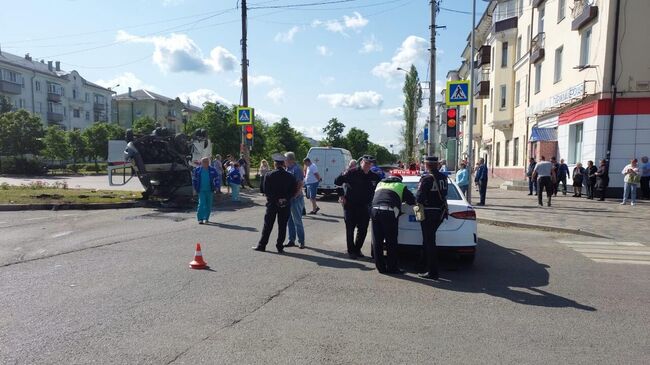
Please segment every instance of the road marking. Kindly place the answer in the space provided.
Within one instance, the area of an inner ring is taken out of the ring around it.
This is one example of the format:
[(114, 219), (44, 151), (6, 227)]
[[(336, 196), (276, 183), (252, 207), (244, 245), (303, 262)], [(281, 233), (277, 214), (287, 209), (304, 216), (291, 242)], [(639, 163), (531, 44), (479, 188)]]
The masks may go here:
[(558, 240), (557, 242), (564, 244), (571, 245), (605, 245), (628, 246), (644, 246), (643, 244), (636, 242), (628, 242), (606, 241), (576, 241)]
[(25, 219), (25, 221), (29, 221), (38, 220), (47, 219), (50, 217), (37, 217), (33, 218), (29, 218)]
[(63, 231), (65, 232), (60, 232), (52, 235), (51, 238), (57, 238), (68, 235), (74, 232), (72, 231)]
[(627, 260), (610, 259), (592, 259), (593, 261), (601, 263), (605, 263), (624, 264), (631, 264), (646, 265), (650, 265), (650, 261)]
[(638, 242), (616, 241), (571, 241), (559, 240), (558, 242), (564, 244), (569, 248), (591, 260), (598, 263), (630, 264), (637, 265), (650, 265), (650, 248)]

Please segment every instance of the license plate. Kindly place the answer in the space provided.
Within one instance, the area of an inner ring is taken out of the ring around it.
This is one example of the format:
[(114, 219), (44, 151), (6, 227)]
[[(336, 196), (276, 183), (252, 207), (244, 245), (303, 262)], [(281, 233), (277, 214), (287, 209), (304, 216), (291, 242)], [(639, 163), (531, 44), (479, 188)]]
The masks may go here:
[(409, 215), (408, 220), (410, 222), (416, 222), (416, 218), (415, 215)]

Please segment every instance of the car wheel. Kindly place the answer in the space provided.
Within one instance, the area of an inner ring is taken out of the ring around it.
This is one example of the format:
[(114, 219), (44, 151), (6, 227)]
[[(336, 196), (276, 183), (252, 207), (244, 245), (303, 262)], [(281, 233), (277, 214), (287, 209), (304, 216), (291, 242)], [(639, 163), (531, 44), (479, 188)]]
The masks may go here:
[(459, 259), (460, 263), (465, 264), (471, 265), (474, 261), (475, 257), (475, 254), (466, 254), (464, 255), (460, 255)]

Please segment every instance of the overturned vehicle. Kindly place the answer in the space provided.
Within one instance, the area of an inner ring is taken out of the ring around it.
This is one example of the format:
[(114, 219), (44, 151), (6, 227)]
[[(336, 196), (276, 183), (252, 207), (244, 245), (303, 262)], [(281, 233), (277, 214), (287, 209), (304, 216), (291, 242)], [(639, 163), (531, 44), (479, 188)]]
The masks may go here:
[(132, 130), (127, 130), (125, 141), (109, 141), (108, 168), (109, 185), (114, 186), (126, 185), (134, 176), (138, 178), (145, 190), (142, 194), (143, 199), (156, 198), (166, 200), (182, 201), (191, 199), (193, 195), (192, 178), (192, 170), (199, 165), (202, 158), (211, 156), (212, 147), (205, 129), (197, 129), (191, 136), (181, 133), (174, 135), (165, 128), (158, 127), (149, 135), (134, 137)]

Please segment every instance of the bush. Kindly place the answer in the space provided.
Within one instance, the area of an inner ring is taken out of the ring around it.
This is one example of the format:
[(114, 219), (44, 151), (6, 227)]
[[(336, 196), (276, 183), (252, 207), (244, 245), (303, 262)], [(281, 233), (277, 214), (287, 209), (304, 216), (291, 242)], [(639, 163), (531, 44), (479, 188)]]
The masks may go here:
[(94, 163), (79, 163), (75, 165), (71, 164), (67, 164), (67, 169), (76, 172), (81, 172), (79, 171), (87, 172), (91, 172), (95, 173), (99, 172), (103, 172), (107, 171), (107, 164), (105, 163), (98, 163), (98, 168), (97, 170)]
[(47, 173), (47, 169), (46, 164), (38, 160), (34, 159), (29, 159), (17, 157), (11, 157), (9, 158), (3, 159), (2, 164), (0, 168), (0, 173), (5, 174), (30, 175), (43, 175)]

